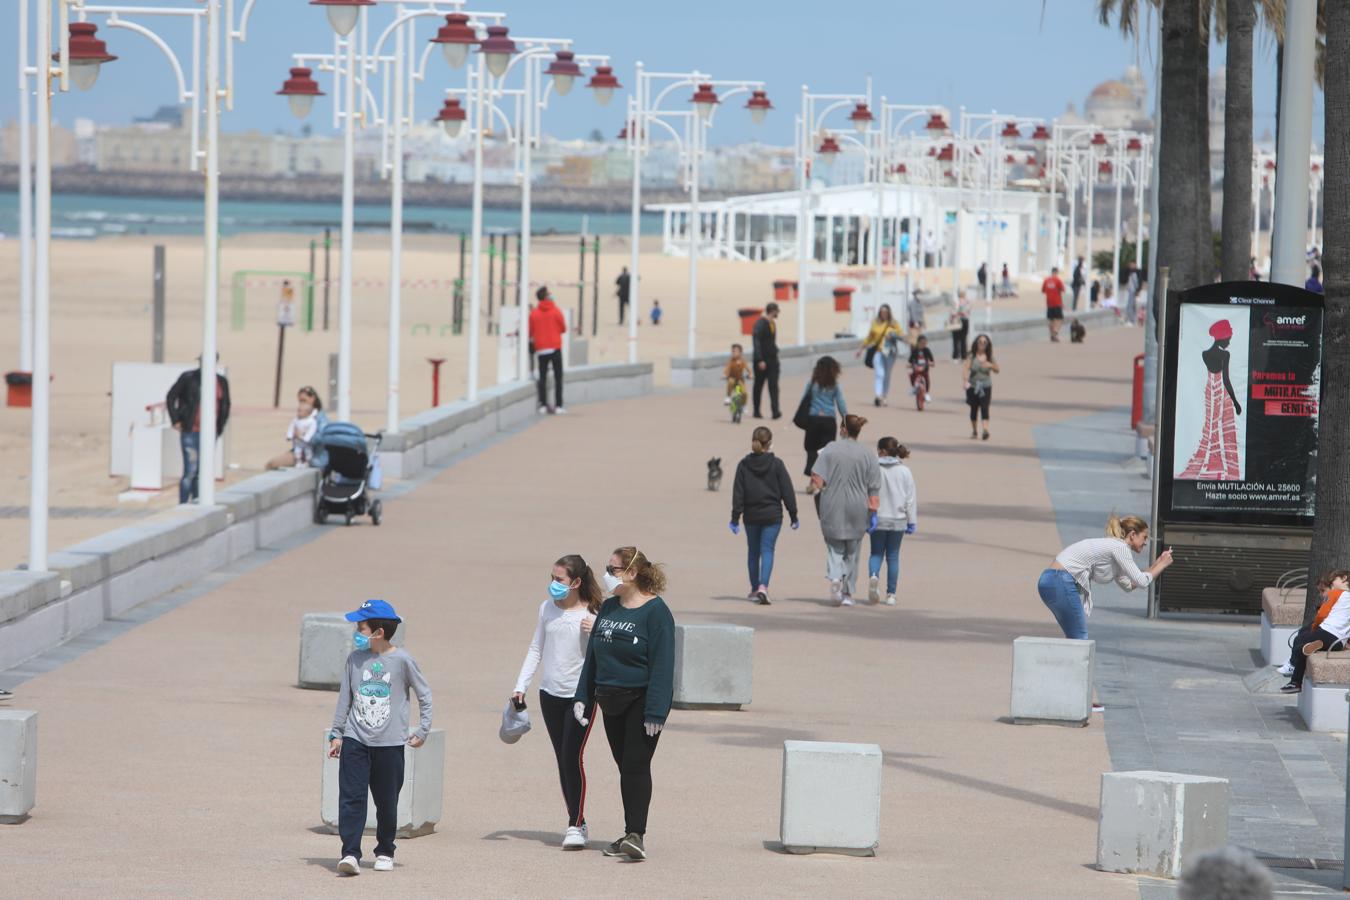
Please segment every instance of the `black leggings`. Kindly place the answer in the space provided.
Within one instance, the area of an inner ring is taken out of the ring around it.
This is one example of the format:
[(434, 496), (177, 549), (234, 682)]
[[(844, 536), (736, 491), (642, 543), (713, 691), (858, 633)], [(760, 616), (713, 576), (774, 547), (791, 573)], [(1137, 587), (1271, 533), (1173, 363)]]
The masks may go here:
[(539, 693), (540, 710), (554, 748), (563, 794), (569, 817), (569, 826), (579, 826), (585, 823), (584, 808), (586, 785), (583, 756), (590, 729), (594, 722), (594, 705), (588, 706), (585, 716), (591, 723), (582, 727), (573, 714), (574, 699), (556, 697), (542, 690)]
[(967, 402), (970, 408), (970, 420), (974, 428), (978, 418), (981, 414), (986, 424), (989, 420), (992, 388), (987, 386), (983, 392), (977, 393), (973, 388), (967, 390)]
[(959, 328), (953, 329), (951, 333), (953, 342), (952, 359), (966, 360), (968, 350), (968, 337), (970, 326), (969, 318), (961, 317)]
[(835, 439), (838, 426), (833, 416), (808, 416), (808, 424), (805, 433), (804, 446), (807, 456), (805, 474), (810, 476), (820, 451)]
[(605, 730), (612, 754), (620, 772), (620, 784), (625, 816), (625, 833), (645, 834), (652, 791), (651, 763), (660, 735), (646, 736), (644, 725), (645, 689), (629, 705), (621, 715), (604, 714)]

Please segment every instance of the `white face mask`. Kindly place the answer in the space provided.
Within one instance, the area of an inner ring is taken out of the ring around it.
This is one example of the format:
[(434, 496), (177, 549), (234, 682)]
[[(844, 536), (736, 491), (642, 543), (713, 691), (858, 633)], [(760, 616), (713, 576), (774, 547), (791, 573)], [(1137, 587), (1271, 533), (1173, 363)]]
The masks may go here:
[(606, 591), (612, 594), (623, 583), (622, 579), (613, 575), (606, 571), (602, 575), (602, 582)]

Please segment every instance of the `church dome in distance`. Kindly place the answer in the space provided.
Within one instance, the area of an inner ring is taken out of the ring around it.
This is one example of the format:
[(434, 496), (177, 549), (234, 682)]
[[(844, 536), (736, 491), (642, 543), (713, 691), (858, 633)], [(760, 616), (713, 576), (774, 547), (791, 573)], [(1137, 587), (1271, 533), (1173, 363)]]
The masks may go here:
[(1108, 101), (1115, 100), (1129, 102), (1134, 102), (1134, 91), (1121, 81), (1109, 80), (1098, 85), (1091, 91), (1090, 100), (1101, 101)]

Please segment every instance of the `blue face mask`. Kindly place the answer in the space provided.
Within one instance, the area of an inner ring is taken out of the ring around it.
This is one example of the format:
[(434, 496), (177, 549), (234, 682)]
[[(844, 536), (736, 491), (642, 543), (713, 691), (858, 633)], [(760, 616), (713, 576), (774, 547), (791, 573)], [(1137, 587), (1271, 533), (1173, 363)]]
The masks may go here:
[(357, 631), (353, 636), (353, 641), (355, 648), (359, 651), (364, 651), (369, 649), (370, 645), (370, 636)]
[(570, 587), (566, 584), (551, 580), (548, 588), (550, 596), (553, 600), (558, 601), (565, 599), (571, 591)]

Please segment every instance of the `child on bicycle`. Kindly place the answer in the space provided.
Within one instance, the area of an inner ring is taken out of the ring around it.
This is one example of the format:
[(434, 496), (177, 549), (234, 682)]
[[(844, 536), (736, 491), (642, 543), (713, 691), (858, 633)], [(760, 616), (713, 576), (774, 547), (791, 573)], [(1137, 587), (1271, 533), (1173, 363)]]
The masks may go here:
[(914, 395), (916, 391), (915, 383), (921, 374), (926, 380), (929, 390), (925, 392), (925, 401), (931, 401), (932, 374), (934, 359), (933, 353), (927, 344), (927, 337), (921, 334), (916, 338), (909, 357), (909, 375), (911, 386), (910, 394)]
[(732, 397), (738, 386), (744, 394), (745, 388), (745, 381), (752, 376), (750, 364), (743, 358), (743, 346), (736, 342), (731, 347), (731, 357), (724, 370), (724, 376), (726, 380), (726, 395), (724, 399), (724, 405), (731, 405)]

